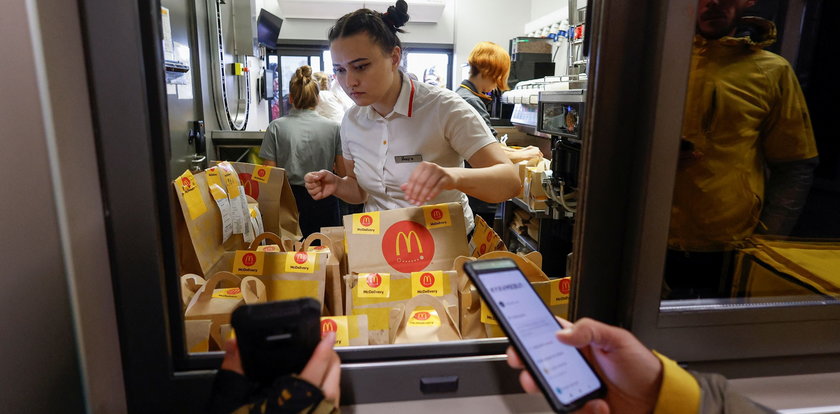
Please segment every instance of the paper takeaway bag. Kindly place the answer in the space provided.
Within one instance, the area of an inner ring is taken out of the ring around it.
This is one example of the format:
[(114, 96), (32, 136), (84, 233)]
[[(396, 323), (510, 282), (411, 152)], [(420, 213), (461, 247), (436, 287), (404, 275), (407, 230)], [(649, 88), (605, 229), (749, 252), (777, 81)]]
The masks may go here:
[[(319, 233), (311, 233), (302, 243), (296, 243), (295, 248), (298, 251), (303, 251), (327, 256), (325, 278), (325, 291), (323, 304), (324, 308), (321, 314), (337, 316), (344, 315), (344, 308), (342, 292), (342, 276), (340, 272), (340, 267), (338, 255), (336, 253), (338, 250), (330, 239), (326, 235)], [(313, 246), (312, 243), (319, 240), (321, 246)]]
[(349, 271), (348, 269), (346, 241), (344, 233), (344, 226), (337, 226), (335, 227), (322, 227), (320, 230), (321, 233), (328, 237), (331, 241), (340, 265), (340, 275), (347, 275)]
[[(540, 253), (534, 252), (524, 255), (520, 255), (509, 252), (497, 251), (483, 255), (478, 260), (506, 258), (514, 260), (542, 300), (549, 308), (553, 315), (567, 318), (570, 286), (570, 278), (554, 279), (549, 279), (541, 269), (542, 258)], [(477, 259), (468, 257), (460, 257), (453, 263), (459, 272), (458, 278), (461, 309), (461, 325), (462, 335), (467, 339), (504, 336), (488, 307), (483, 303), (478, 292), (463, 270), (463, 263)], [(483, 324), (485, 333), (480, 332)]]
[(369, 345), (369, 339), (367, 317), (366, 315), (351, 315), (347, 316), (329, 316), (321, 317), (321, 327), (322, 337), (329, 332), (336, 332), (336, 337), (335, 346), (358, 346)]
[(348, 315), (367, 315), (370, 344), (388, 344), (390, 337), (390, 310), (415, 296), (423, 293), (435, 295), (445, 300), (450, 304), (457, 304), (457, 288), (456, 273), (452, 271), (424, 271), (410, 274), (388, 273), (355, 273), (345, 276), (346, 292), (346, 307)]
[(382, 211), (367, 212), (344, 216), (345, 237), (347, 238), (349, 271), (358, 273), (379, 272), (408, 274), (428, 269), (449, 270), (455, 257), (468, 254), (468, 250), (462, 206), (458, 203), (441, 204)]
[(475, 214), (475, 227), (471, 240), (470, 238), (469, 246), (472, 252), (471, 257), (479, 257), (482, 255), (492, 251), (507, 251), (507, 249), (500, 237), (486, 222), (481, 216)]
[(439, 342), (457, 340), (462, 339), (456, 321), (452, 314), (457, 315), (457, 306), (448, 304), (442, 298), (424, 294), (420, 294), (392, 309), (390, 314), (391, 319), (390, 342), (395, 344)]
[(317, 300), (323, 305), (324, 299), (327, 264), (327, 255), (310, 252), (293, 251), (289, 252), (262, 251), (258, 250), (258, 243), (266, 239), (273, 241), (280, 247), (285, 243), (276, 235), (268, 233), (256, 237), (252, 244), (245, 250), (225, 253), (212, 270), (217, 271), (228, 271), (241, 276), (252, 276), (260, 280), (264, 283), (269, 301), (287, 300), (305, 297), (311, 297)]
[(258, 202), (262, 215), (265, 231), (295, 240), (299, 240), (302, 236), (299, 225), (299, 212), (284, 169), (246, 163), (232, 162), (232, 164), (239, 174), (239, 178), (245, 190), (246, 194)]
[[(185, 319), (190, 320), (210, 320), (211, 324), (209, 333), (213, 343), (220, 349), (223, 345), (220, 329), (221, 325), (230, 324), (230, 316), (234, 309), (244, 303), (248, 304), (266, 302), (265, 286), (261, 281), (253, 277), (240, 278), (228, 272), (219, 272), (210, 277), (206, 282), (192, 298), (185, 311)], [(229, 287), (221, 287), (226, 283)]]
[[(225, 252), (242, 249), (247, 245), (242, 234), (232, 234), (227, 240), (223, 240), (226, 233), (221, 210), (210, 190), (207, 171), (193, 175), (187, 171), (172, 183), (179, 206), (174, 213), (180, 269), (180, 273), (194, 273), (206, 276)], [(238, 172), (232, 179), (238, 180), (245, 193), (258, 203), (265, 230), (296, 240), (301, 236), (298, 224), (298, 214), (294, 199), (284, 169), (249, 164), (235, 163)], [(261, 170), (264, 176), (268, 176), (267, 183), (262, 183), (250, 178), (255, 171), (258, 176)], [(232, 227), (232, 213), (227, 215), (227, 224)], [(209, 179), (219, 180), (217, 174)], [(239, 185), (230, 185), (237, 189)]]

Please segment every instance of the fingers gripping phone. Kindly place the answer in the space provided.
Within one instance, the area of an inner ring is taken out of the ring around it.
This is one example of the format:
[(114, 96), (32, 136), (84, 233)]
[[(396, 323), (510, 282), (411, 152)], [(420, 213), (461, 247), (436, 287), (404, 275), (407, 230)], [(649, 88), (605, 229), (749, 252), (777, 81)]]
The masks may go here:
[(284, 375), (300, 373), (306, 365), (320, 340), (320, 319), (321, 303), (311, 298), (271, 302), (260, 304), (239, 306), (232, 314), (231, 322), (235, 332), (243, 369), (246, 376), (262, 385), (269, 385), (277, 378)]
[(544, 394), (552, 408), (559, 413), (577, 410), (589, 400), (604, 396), (606, 389), (603, 382), (577, 349), (559, 342), (555, 334), (562, 327), (543, 302), (514, 262), (510, 258), (469, 262), (465, 264), (465, 270), (520, 356), (527, 369)]

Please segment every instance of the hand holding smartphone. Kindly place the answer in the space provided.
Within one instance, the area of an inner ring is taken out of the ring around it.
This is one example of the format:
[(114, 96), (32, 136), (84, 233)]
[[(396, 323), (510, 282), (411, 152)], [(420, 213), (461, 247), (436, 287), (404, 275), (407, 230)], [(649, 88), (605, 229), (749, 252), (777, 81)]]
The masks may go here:
[(559, 342), (554, 334), (562, 327), (530, 285), (525, 277), (513, 261), (509, 259), (497, 259), (470, 262), (465, 264), (465, 270), (473, 282), (524, 363), (526, 368), (539, 386), (552, 408), (558, 412), (569, 412), (582, 407), (587, 401), (605, 396), (606, 388), (603, 382), (577, 349)]
[(319, 302), (310, 298), (240, 306), (232, 313), (231, 322), (236, 334), (243, 371), (248, 378), (263, 385), (269, 385), (277, 378), (284, 375), (300, 373), (308, 362), (320, 340), (320, 318), (321, 306)]

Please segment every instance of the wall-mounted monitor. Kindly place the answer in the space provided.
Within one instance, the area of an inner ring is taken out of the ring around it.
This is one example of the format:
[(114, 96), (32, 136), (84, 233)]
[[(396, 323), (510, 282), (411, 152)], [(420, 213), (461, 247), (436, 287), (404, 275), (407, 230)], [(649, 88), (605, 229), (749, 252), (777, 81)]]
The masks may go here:
[(277, 42), (283, 21), (283, 19), (261, 8), (258, 18), (258, 44), (275, 50), (278, 46)]

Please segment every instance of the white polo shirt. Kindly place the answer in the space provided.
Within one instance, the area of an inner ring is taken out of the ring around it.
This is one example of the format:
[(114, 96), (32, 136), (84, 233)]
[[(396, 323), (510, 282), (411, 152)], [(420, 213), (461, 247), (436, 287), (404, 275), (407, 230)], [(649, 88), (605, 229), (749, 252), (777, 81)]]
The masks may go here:
[[(464, 162), (484, 146), (497, 143), (489, 129), (475, 109), (453, 91), (413, 81), (401, 73), (402, 83), (401, 90), (393, 111), (384, 117), (375, 112), (371, 106), (362, 107), (354, 106), (347, 111), (341, 125), (342, 156), (355, 162), (354, 172), (360, 185), (368, 194), (365, 211), (387, 210), (414, 206), (405, 199), (400, 186), (407, 182), (415, 167), (422, 161), (432, 162), (443, 167), (464, 167)], [(460, 202), (463, 208), (468, 232), (474, 227), (474, 219), (465, 194), (455, 189), (442, 192), (427, 204), (451, 202)]]

